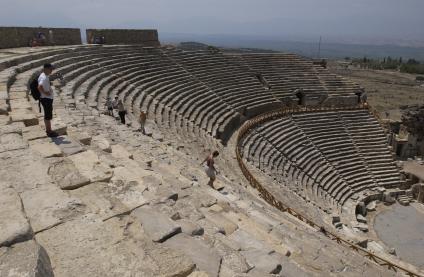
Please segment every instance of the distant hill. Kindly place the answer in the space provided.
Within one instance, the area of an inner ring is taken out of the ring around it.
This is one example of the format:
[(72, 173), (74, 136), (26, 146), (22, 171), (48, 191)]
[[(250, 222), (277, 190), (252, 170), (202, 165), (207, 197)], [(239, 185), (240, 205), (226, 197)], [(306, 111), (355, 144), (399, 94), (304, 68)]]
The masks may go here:
[[(204, 44), (236, 49), (240, 48), (247, 49), (266, 49), (269, 51), (279, 51), (296, 53), (307, 57), (314, 58), (318, 58), (318, 42), (304, 42), (264, 39), (258, 38), (258, 39), (224, 35), (198, 35), (182, 34), (173, 34), (161, 34), (161, 41), (166, 43), (168, 42), (177, 43), (183, 41), (195, 41)], [(356, 44), (328, 43), (324, 40), (321, 45), (320, 58), (326, 58), (335, 59), (348, 57), (353, 58), (365, 57), (372, 58), (381, 58), (389, 56), (396, 58), (401, 57), (404, 59), (415, 59), (420, 61), (424, 61), (424, 47), (413, 47), (390, 45), (376, 45)]]

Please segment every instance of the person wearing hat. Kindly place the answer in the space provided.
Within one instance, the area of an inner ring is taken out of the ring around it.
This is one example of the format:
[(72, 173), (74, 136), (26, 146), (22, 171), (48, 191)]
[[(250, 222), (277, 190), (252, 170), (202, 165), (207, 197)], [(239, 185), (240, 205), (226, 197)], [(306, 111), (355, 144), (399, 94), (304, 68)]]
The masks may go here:
[(51, 87), (50, 82), (49, 76), (51, 75), (54, 68), (52, 64), (46, 63), (43, 67), (43, 71), (38, 78), (38, 89), (40, 93), (40, 102), (43, 108), (44, 114), (44, 120), (46, 131), (47, 136), (52, 137), (57, 137), (58, 135), (56, 132), (52, 131), (51, 124), (53, 109), (53, 91)]

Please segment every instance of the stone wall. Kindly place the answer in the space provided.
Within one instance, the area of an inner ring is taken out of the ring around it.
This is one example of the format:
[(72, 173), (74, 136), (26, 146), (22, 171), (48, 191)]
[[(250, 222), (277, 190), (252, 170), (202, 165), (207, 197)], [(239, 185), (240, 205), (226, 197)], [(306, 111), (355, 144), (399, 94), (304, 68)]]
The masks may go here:
[(118, 29), (86, 29), (87, 43), (93, 43), (96, 37), (100, 38), (104, 37), (104, 44), (139, 44), (147, 46), (159, 46), (158, 34), (157, 30)]
[(74, 28), (57, 28), (35, 27), (0, 27), (0, 49), (4, 48), (25, 47), (30, 46), (30, 41), (38, 36), (39, 32), (40, 33), (44, 34), (45, 39), (42, 40), (42, 45), (74, 45), (81, 44), (81, 34), (80, 29)]

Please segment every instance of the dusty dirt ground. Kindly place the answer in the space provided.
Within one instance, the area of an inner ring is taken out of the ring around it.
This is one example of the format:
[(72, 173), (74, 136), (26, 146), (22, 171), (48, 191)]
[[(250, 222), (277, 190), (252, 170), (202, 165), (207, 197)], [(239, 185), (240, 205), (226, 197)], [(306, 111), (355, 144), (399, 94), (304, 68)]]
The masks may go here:
[[(400, 106), (405, 105), (424, 104), (424, 83), (420, 83), (414, 80), (417, 75), (385, 70), (376, 70), (358, 69), (352, 68), (344, 69), (338, 66), (336, 62), (329, 62), (328, 67), (330, 71), (347, 78), (355, 82), (364, 87), (367, 92), (368, 97), (368, 101), (380, 114), (381, 118), (388, 118), (399, 121), (401, 116), (399, 108)], [(387, 117), (386, 111), (389, 113)]]

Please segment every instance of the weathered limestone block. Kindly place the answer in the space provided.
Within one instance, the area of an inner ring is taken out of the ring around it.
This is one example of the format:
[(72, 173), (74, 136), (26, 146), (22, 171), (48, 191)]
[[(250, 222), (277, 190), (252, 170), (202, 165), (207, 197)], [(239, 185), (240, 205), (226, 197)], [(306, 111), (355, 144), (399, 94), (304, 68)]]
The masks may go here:
[(56, 137), (51, 139), (61, 150), (64, 155), (67, 156), (75, 154), (84, 151), (84, 148), (78, 143), (70, 139), (68, 136), (62, 135), (63, 136)]
[(0, 88), (0, 100), (8, 100), (9, 98), (7, 91), (8, 90), (2, 90), (1, 86)]
[(128, 152), (124, 147), (118, 144), (111, 146), (112, 156), (119, 159), (133, 159), (133, 155)]
[(9, 106), (6, 102), (6, 100), (1, 100), (0, 98), (0, 115), (8, 115), (9, 111)]
[[(148, 277), (161, 276), (186, 276), (191, 272), (193, 265), (186, 257), (179, 253), (163, 250), (159, 253), (152, 253), (152, 257), (148, 251), (153, 247), (147, 247), (142, 236), (135, 239), (125, 234), (125, 222), (117, 218), (104, 221), (91, 214), (71, 220), (36, 235), (37, 241), (46, 249), (50, 257), (55, 276), (79, 276), (102, 277), (125, 276), (144, 276)], [(161, 259), (165, 262), (174, 262), (169, 265), (154, 262)], [(135, 224), (131, 224), (128, 228), (136, 228)], [(138, 230), (135, 235), (143, 233)], [(171, 264), (175, 268), (170, 268)], [(164, 265), (164, 269), (159, 267)]]
[(143, 192), (146, 190), (146, 186), (136, 181), (125, 182), (120, 180), (118, 181), (113, 181), (108, 184), (108, 190), (110, 191), (110, 195), (114, 197), (120, 201), (123, 205), (127, 207), (128, 210), (131, 210), (137, 207), (148, 204), (150, 202), (143, 196)]
[(52, 141), (49, 137), (45, 139), (39, 139), (30, 141), (29, 144), (31, 149), (39, 153), (42, 157), (46, 158), (53, 157), (59, 157), (63, 156), (63, 154), (60, 148), (54, 143)]
[(248, 264), (248, 263), (244, 257), (244, 256), (237, 252), (233, 252), (224, 256), (223, 255), (222, 266), (229, 268), (232, 271), (236, 273), (245, 273), (252, 269), (252, 266)]
[(196, 266), (190, 258), (185, 255), (180, 251), (174, 250), (164, 246), (155, 244), (152, 248), (147, 250), (150, 256), (158, 266), (160, 271), (160, 276), (190, 276)]
[(145, 170), (139, 167), (138, 163), (132, 160), (126, 160), (122, 165), (115, 168), (113, 170), (114, 173), (113, 180), (122, 180), (126, 182), (135, 181), (144, 184), (143, 179), (144, 177), (149, 176), (153, 173), (152, 172), (147, 170)]
[(132, 212), (132, 214), (136, 219), (140, 221), (144, 230), (149, 237), (155, 242), (163, 242), (175, 235), (181, 232), (181, 227), (165, 215), (158, 212), (148, 207), (140, 207)]
[(172, 237), (164, 242), (165, 246), (169, 247), (176, 250), (180, 250), (192, 259), (196, 265), (199, 270), (204, 271), (211, 277), (218, 277), (219, 267), (221, 262), (221, 258), (217, 252), (206, 244), (200, 239), (193, 238), (185, 234), (179, 234)]
[(51, 124), (52, 124), (52, 131), (53, 131), (62, 136), (65, 135), (67, 135), (67, 125), (58, 118), (53, 117)]
[(259, 270), (271, 274), (277, 274), (281, 272), (282, 268), (281, 261), (282, 257), (275, 253), (270, 254), (262, 250), (254, 249), (243, 251), (241, 253), (246, 259), (249, 264)]
[(109, 141), (104, 137), (100, 135), (98, 136), (94, 136), (92, 139), (92, 143), (103, 151), (108, 152), (106, 153), (111, 153), (112, 151)]
[(13, 100), (16, 99), (27, 99), (27, 91), (22, 88), (14, 88), (12, 87), (9, 92), (9, 99)]
[(11, 119), (9, 115), (1, 115), (0, 113), (0, 125), (5, 125), (10, 123), (11, 121)]
[(38, 232), (59, 224), (76, 215), (82, 208), (81, 202), (75, 198), (71, 198), (54, 184), (45, 184), (39, 186), (34, 189), (25, 191), (21, 194), (22, 202), (27, 216), (30, 221), (32, 229), (36, 233)]
[(361, 214), (357, 214), (356, 217), (358, 222), (363, 223), (367, 223), (367, 221), (366, 217), (362, 216)]
[(112, 177), (112, 171), (102, 163), (100, 161), (96, 153), (90, 150), (76, 154), (69, 157), (74, 163), (75, 167), (77, 168), (81, 175), (87, 178), (92, 182), (96, 182), (109, 181)]
[(25, 276), (26, 277), (52, 277), (54, 276), (49, 257), (45, 249), (33, 240), (29, 240), (29, 241), (18, 243), (9, 248), (3, 248), (4, 252), (0, 256), (0, 276), (5, 277)]
[(28, 147), (28, 144), (24, 142), (22, 138), (19, 134), (15, 133), (8, 133), (10, 134), (5, 134), (0, 136), (0, 153), (13, 150), (24, 149)]
[(9, 112), (9, 114), (10, 117), (12, 122), (23, 122), (25, 125), (26, 126), (38, 125), (39, 123), (38, 117), (34, 114), (30, 112), (26, 112), (24, 113), (20, 111), (13, 111)]
[(370, 202), (366, 205), (367, 212), (368, 211), (375, 211), (376, 209), (376, 201), (372, 201)]
[(17, 134), (21, 135), (22, 133), (22, 129), (26, 126), (21, 122), (17, 123), (13, 123), (8, 125), (1, 125), (1, 122), (0, 125), (0, 136), (6, 134)]
[(27, 141), (36, 139), (45, 138), (47, 137), (45, 130), (42, 129), (40, 125), (33, 125), (35, 126), (30, 126), (22, 128), (22, 135), (25, 141), (26, 139)]
[(14, 189), (8, 188), (0, 189), (0, 246), (8, 246), (14, 243), (24, 241), (30, 239), (32, 236), (32, 231), (30, 226), (25, 216), (21, 202), (20, 198)]
[(84, 145), (90, 145), (91, 143), (92, 137), (86, 132), (81, 132), (78, 130), (72, 129), (74, 130), (68, 130), (68, 133), (70, 137), (78, 141)]
[(70, 190), (78, 188), (86, 185), (90, 183), (90, 180), (86, 177), (80, 174), (72, 161), (68, 159), (65, 159), (52, 163), (48, 170), (48, 173), (52, 178), (59, 186), (62, 190)]
[(206, 272), (202, 271), (196, 271), (194, 272), (193, 272), (189, 275), (187, 276), (190, 277), (209, 277), (209, 276)]
[(25, 99), (14, 99), (10, 100), (10, 107), (12, 111), (22, 110), (20, 111), (22, 112), (30, 111), (32, 110), (32, 106), (31, 106), (30, 102), (29, 102)]
[(204, 230), (202, 227), (195, 223), (191, 221), (185, 219), (181, 219), (177, 221), (177, 224), (181, 226), (182, 232), (188, 235), (193, 236), (199, 236), (203, 235), (204, 231)]
[(113, 216), (124, 212), (128, 210), (120, 201), (111, 195), (107, 183), (101, 182), (94, 182), (89, 185), (78, 188), (79, 189), (70, 190), (69, 193), (72, 197), (78, 199), (86, 206), (88, 211), (100, 218), (104, 220)]
[(205, 209), (201, 209), (201, 210), (203, 214), (206, 218), (208, 220), (218, 227), (218, 228), (222, 230), (224, 235), (229, 235), (231, 234), (238, 229), (238, 228), (237, 224), (236, 224), (224, 217), (222, 213), (219, 213), (209, 212)]

